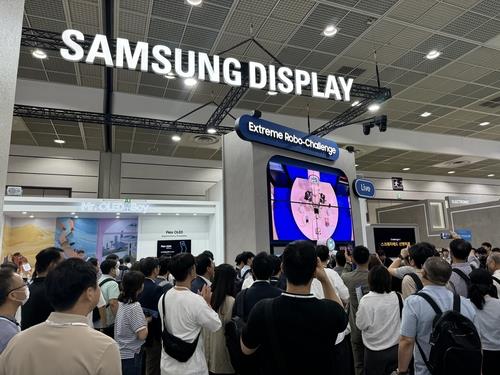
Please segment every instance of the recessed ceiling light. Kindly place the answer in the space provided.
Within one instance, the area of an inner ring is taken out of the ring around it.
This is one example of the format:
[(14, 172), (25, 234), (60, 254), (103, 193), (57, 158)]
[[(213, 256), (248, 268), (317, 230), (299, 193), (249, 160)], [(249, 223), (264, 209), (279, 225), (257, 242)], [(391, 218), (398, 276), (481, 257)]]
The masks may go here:
[(25, 211), (21, 213), (24, 215), (26, 215), (28, 213)]
[(326, 26), (323, 32), (323, 35), (329, 37), (331, 37), (335, 35), (338, 31), (338, 30), (335, 25), (330, 25)]
[(189, 87), (192, 87), (196, 85), (197, 84), (197, 80), (196, 79), (191, 77), (192, 78), (186, 78), (184, 81), (185, 85)]
[(490, 122), (483, 122), (479, 123), (479, 126), (486, 126), (490, 124)]
[(174, 215), (178, 216), (181, 214), (177, 213)]
[(192, 6), (200, 6), (202, 4), (203, 0), (186, 0), (187, 4), (191, 5)]
[(80, 217), (78, 216), (74, 216), (75, 219), (78, 219)]
[(355, 167), (358, 167), (359, 165), (360, 164), (355, 164)]
[(77, 214), (74, 212), (71, 213), (72, 216)]
[(432, 114), (429, 112), (424, 112), (419, 116), (424, 117), (428, 117)]
[(490, 177), (494, 177), (496, 175), (494, 174), (489, 174), (486, 176)]
[(159, 216), (163, 215), (161, 213), (157, 213), (158, 217)]
[(35, 216), (33, 215), (28, 216), (33, 219)]
[(182, 139), (181, 138), (179, 135), (174, 135), (171, 137), (172, 141), (177, 142), (178, 142)]
[(409, 171), (411, 169), (408, 167), (406, 167), (401, 170), (405, 171)]
[(355, 107), (359, 105), (361, 103), (359, 102), (361, 101), (358, 100), (354, 101), (351, 105), (351, 107)]
[(448, 174), (455, 174), (455, 171), (448, 171)]
[(54, 143), (61, 144), (67, 143), (65, 141), (65, 140), (60, 139), (56, 139), (55, 138)]
[(116, 216), (115, 219), (120, 219), (120, 216)]
[(36, 49), (32, 51), (32, 56), (38, 59), (45, 59), (47, 58), (47, 54), (42, 50), (38, 49)]
[(208, 128), (207, 131), (208, 134), (216, 134), (217, 132), (218, 131), (214, 128)]
[(268, 90), (267, 95), (271, 96), (275, 96), (279, 93), (278, 92), (274, 91), (269, 91)]
[(197, 213), (193, 213), (193, 216), (197, 216)]
[(427, 59), (431, 60), (435, 59), (441, 55), (441, 52), (440, 52), (436, 50), (430, 50), (426, 56)]
[(165, 78), (170, 79), (174, 79), (177, 77), (173, 74), (175, 73), (170, 72), (165, 75), (164, 76)]
[(116, 212), (116, 216), (120, 216), (122, 214), (118, 212), (117, 214)]
[(368, 108), (369, 111), (371, 112), (375, 112), (379, 110), (380, 109), (380, 105), (376, 103), (371, 104)]

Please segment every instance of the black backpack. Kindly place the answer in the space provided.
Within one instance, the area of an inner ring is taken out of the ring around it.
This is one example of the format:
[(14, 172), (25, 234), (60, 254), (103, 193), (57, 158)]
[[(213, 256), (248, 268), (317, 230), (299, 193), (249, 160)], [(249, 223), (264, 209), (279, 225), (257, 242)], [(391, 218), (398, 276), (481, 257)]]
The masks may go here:
[(229, 354), (231, 363), (236, 373), (240, 374), (244, 372), (247, 367), (246, 355), (242, 353), (240, 342), (242, 331), (246, 324), (244, 320), (244, 306), (247, 289), (244, 289), (240, 294), (238, 302), (236, 306), (236, 314), (225, 325), (225, 331), (226, 344)]
[(431, 350), (428, 360), (416, 337), (417, 347), (427, 367), (432, 375), (441, 375), (458, 374), (477, 375), (481, 374), (482, 359), (481, 344), (480, 338), (473, 322), (466, 317), (460, 314), (460, 307), (461, 301), (459, 295), (454, 294), (453, 301), (453, 310), (445, 311), (444, 314), (434, 300), (426, 293), (420, 292), (415, 294), (425, 299), (430, 305), (436, 313), (430, 338)]
[[(95, 322), (99, 321), (100, 319), (99, 308), (96, 306), (93, 311), (92, 316), (92, 321)], [(113, 281), (117, 282), (114, 279), (110, 278), (109, 278), (104, 280), (100, 283), (99, 284), (99, 288), (100, 288), (105, 284), (108, 282)], [(109, 307), (109, 304), (108, 304), (104, 307)]]
[(452, 271), (453, 272), (460, 276), (465, 282), (467, 286), (467, 291), (471, 283), (469, 276), (465, 274), (462, 270), (455, 268), (453, 268)]
[(253, 271), (251, 269), (247, 269), (249, 270), (246, 270), (241, 278), (239, 277), (236, 279), (235, 284), (235, 294), (238, 294), (242, 289), (243, 282), (245, 281), (247, 275)]

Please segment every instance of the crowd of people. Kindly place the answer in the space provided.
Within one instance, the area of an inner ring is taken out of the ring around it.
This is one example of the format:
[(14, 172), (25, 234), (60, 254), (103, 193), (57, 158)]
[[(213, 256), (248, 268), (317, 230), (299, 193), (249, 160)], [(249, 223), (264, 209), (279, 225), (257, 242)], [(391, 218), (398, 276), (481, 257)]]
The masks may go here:
[(136, 261), (111, 255), (100, 262), (96, 259), (66, 258), (60, 248), (48, 248), (39, 252), (30, 279), (21, 271), (19, 260), (2, 264), (0, 270), (0, 375), (49, 374), (65, 373), (114, 375), (247, 374), (335, 374), (375, 375), (396, 374), (499, 374), (500, 363), (500, 251), (487, 243), (474, 250), (466, 240), (454, 239), (447, 250), (438, 252), (431, 243), (419, 243), (402, 250), (398, 258), (391, 260), (381, 250), (374, 253), (364, 246), (357, 246), (351, 251), (338, 251), (333, 256), (327, 247), (304, 241), (291, 242), (279, 257), (265, 253), (243, 252), (236, 257), (235, 264), (215, 264), (213, 254), (208, 250), (195, 257), (187, 252), (170, 258), (146, 258)]

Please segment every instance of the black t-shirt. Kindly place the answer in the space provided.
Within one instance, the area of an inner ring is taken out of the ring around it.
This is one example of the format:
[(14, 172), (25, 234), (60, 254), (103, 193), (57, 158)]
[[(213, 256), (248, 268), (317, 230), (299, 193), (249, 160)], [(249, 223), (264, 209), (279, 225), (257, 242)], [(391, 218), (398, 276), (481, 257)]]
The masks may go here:
[(48, 300), (46, 295), (45, 286), (46, 277), (39, 277), (34, 279), (32, 283), (29, 287), (30, 295), (29, 300), (22, 306), (21, 313), (21, 327), (23, 331), (33, 326), (45, 321), (54, 310)]
[[(337, 303), (330, 300), (320, 300), (311, 295), (296, 295), (289, 293), (284, 293), (278, 298), (259, 301), (250, 314), (248, 322), (242, 333), (242, 340), (246, 347), (253, 349), (260, 347), (259, 351), (261, 356), (261, 374), (279, 375), (302, 374), (314, 375), (327, 374), (332, 375), (336, 374), (335, 368), (342, 364), (334, 364), (332, 360), (335, 343), (338, 334), (344, 331), (349, 320), (343, 308)], [(273, 316), (271, 324), (267, 321), (266, 304), (273, 303)], [(274, 349), (271, 343), (270, 329), (274, 329), (277, 341)]]

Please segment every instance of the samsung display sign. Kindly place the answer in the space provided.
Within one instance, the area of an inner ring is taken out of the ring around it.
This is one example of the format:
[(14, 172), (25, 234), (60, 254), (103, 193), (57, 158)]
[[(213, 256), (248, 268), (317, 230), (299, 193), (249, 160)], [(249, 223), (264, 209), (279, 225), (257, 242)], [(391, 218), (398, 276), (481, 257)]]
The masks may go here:
[(316, 136), (305, 133), (295, 129), (290, 128), (248, 115), (244, 115), (236, 120), (235, 128), (238, 135), (243, 139), (248, 141), (260, 143), (324, 159), (333, 161), (339, 159), (339, 148), (335, 142)]
[[(86, 55), (81, 43), (86, 42), (84, 34), (80, 30), (69, 29), (62, 32), (62, 40), (67, 48), (60, 48), (60, 53), (63, 59), (72, 62), (85, 62), (89, 64), (104, 63), (107, 67), (126, 68), (134, 71), (138, 66), (141, 71), (148, 72), (150, 67), (153, 72), (159, 75), (173, 74), (182, 78), (195, 78), (216, 83), (221, 83), (221, 68), (223, 82), (232, 86), (242, 86), (242, 63), (233, 57), (223, 58), (217, 55), (210, 56), (204, 52), (186, 51), (179, 48), (171, 49), (164, 45), (151, 45), (145, 42), (137, 42), (133, 50), (128, 39), (116, 38), (116, 51), (111, 51), (110, 42), (105, 35), (96, 34)], [(318, 80), (318, 73), (281, 66), (267, 65), (250, 61), (248, 63), (249, 87), (255, 89), (263, 89), (288, 94), (302, 95), (305, 88), (310, 86), (311, 96), (316, 98), (333, 99), (337, 101), (350, 101), (350, 93), (354, 79), (331, 75), (326, 76), (324, 87), (320, 88)], [(173, 58), (173, 62), (168, 59)]]
[(376, 190), (374, 185), (371, 181), (364, 179), (356, 179), (353, 183), (353, 189), (356, 195), (361, 198), (369, 199), (374, 198)]

